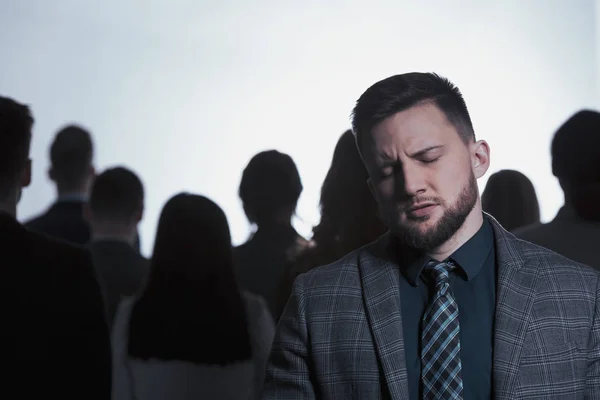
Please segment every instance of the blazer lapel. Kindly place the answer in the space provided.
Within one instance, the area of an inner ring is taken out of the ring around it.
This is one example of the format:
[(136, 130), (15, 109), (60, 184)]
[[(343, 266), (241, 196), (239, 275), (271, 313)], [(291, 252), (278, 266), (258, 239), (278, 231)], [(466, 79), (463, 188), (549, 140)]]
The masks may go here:
[(495, 234), (497, 262), (498, 267), (496, 308), (494, 334), (493, 377), (494, 399), (508, 399), (513, 398), (513, 393), (519, 369), (524, 340), (531, 317), (531, 312), (536, 294), (536, 286), (539, 270), (536, 263), (528, 262), (525, 258), (519, 242), (515, 237), (505, 231), (494, 219), (490, 218)]
[(386, 383), (392, 399), (409, 399), (401, 312), (399, 286), (399, 270), (397, 264), (390, 256), (388, 249), (390, 234), (388, 233), (377, 241), (360, 252), (359, 263), (366, 313), (374, 338), (376, 351), (380, 360)]

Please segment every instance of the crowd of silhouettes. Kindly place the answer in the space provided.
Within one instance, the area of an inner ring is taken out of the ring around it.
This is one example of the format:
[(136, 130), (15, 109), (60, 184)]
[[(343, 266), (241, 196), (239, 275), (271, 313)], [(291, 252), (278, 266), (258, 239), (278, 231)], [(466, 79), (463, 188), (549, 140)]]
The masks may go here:
[[(242, 207), (254, 231), (244, 244), (233, 248), (227, 219), (220, 207), (208, 198), (190, 193), (177, 193), (165, 203), (160, 216), (151, 258), (141, 256), (138, 226), (144, 216), (144, 188), (141, 177), (122, 165), (97, 173), (94, 164), (94, 148), (91, 133), (79, 125), (69, 125), (59, 130), (51, 144), (49, 178), (56, 187), (57, 199), (49, 209), (21, 225), (16, 222), (16, 205), (32, 174), (29, 153), (33, 118), (27, 106), (0, 96), (0, 222), (0, 247), (7, 279), (2, 280), (3, 294), (31, 307), (47, 309), (40, 322), (59, 326), (49, 329), (51, 335), (20, 355), (24, 363), (42, 360), (37, 368), (47, 375), (43, 379), (72, 399), (59, 382), (63, 379), (85, 383), (92, 394), (77, 397), (125, 399), (180, 398), (259, 399), (271, 342), (297, 275), (334, 262), (350, 252), (372, 242), (387, 231), (369, 184), (369, 175), (356, 145), (361, 139), (348, 129), (339, 139), (320, 192), (320, 219), (309, 238), (303, 238), (291, 224), (303, 189), (300, 173), (291, 156), (272, 149), (254, 155), (242, 173), (238, 191)], [(482, 208), (507, 230), (582, 263), (600, 268), (594, 251), (600, 239), (600, 113), (586, 110), (577, 113), (558, 129), (551, 144), (552, 170), (565, 193), (565, 202), (555, 219), (548, 223), (540, 222), (540, 207), (533, 183), (520, 171), (502, 170), (490, 176), (482, 196)], [(29, 318), (26, 325), (11, 324), (11, 336), (27, 350), (32, 332), (42, 329)], [(27, 289), (40, 299), (26, 297), (11, 285)], [(53, 359), (71, 365), (54, 371)], [(41, 342), (57, 340), (46, 350)]]

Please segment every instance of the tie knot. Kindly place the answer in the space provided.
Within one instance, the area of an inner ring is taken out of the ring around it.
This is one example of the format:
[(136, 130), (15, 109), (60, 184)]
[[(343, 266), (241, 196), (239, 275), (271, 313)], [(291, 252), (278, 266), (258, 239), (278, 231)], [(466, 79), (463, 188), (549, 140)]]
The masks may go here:
[(425, 270), (435, 281), (436, 286), (450, 282), (449, 281), (449, 272), (453, 270), (457, 267), (451, 261), (445, 262), (431, 261), (426, 265)]

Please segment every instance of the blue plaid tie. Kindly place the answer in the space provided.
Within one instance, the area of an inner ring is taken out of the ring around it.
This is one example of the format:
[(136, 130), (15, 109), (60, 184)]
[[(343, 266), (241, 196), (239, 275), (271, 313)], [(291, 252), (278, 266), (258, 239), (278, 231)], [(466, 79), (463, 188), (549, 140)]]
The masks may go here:
[(458, 311), (458, 307), (449, 287), (449, 272), (456, 267), (448, 262), (440, 263), (432, 260), (425, 268), (425, 272), (435, 279), (435, 293), (423, 317), (421, 360), (422, 396), (424, 400), (438, 400), (463, 399), (463, 384), (461, 370)]

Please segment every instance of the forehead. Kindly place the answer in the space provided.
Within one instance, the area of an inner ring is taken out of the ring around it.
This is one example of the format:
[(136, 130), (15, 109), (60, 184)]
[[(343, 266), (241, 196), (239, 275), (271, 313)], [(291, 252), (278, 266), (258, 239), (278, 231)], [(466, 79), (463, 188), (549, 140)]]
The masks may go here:
[(455, 128), (448, 120), (444, 113), (434, 104), (427, 103), (418, 105), (392, 115), (374, 127), (370, 135), (372, 151), (378, 152), (410, 153), (418, 151), (426, 147), (449, 144), (461, 140)]

